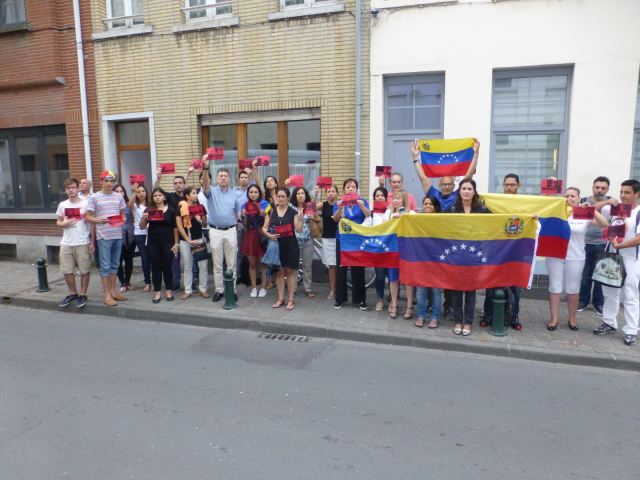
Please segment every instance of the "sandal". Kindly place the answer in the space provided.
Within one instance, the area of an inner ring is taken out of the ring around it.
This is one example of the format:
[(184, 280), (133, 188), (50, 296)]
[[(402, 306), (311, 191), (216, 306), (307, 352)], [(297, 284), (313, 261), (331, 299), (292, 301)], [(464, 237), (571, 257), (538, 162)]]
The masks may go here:
[(414, 324), (415, 324), (415, 326), (419, 328), (423, 328), (424, 327), (425, 319), (423, 318), (418, 317)]
[(311, 291), (306, 291), (305, 294), (308, 298), (314, 298), (317, 296)]
[(334, 295), (333, 293), (329, 293), (329, 295), (327, 297), (328, 300), (332, 300), (334, 299)]
[(120, 288), (119, 291), (120, 293), (124, 293), (128, 291), (128, 290), (127, 286), (123, 284)]
[(461, 332), (462, 336), (469, 336), (471, 333), (472, 329), (471, 325), (467, 324), (468, 325), (465, 325)]
[(397, 317), (397, 306), (391, 305), (389, 305), (388, 310), (388, 316), (392, 319), (398, 318)]
[(462, 324), (456, 323), (453, 329), (453, 333), (456, 335), (460, 335), (462, 332)]
[(145, 286), (143, 290), (145, 292), (149, 292), (153, 289), (152, 288), (151, 284), (145, 284)]
[(439, 323), (439, 321), (435, 319), (431, 319), (427, 326), (428, 326), (429, 329), (434, 329), (438, 327)]
[(292, 298), (290, 301), (289, 299), (287, 306), (286, 305), (286, 310), (293, 310), (295, 306), (295, 302)]
[(280, 298), (277, 302), (272, 305), (272, 308), (276, 309), (281, 307), (284, 303), (284, 300), (280, 300)]
[(406, 308), (404, 313), (403, 316), (404, 319), (407, 320), (411, 319), (413, 316), (414, 309), (413, 305), (408, 305)]

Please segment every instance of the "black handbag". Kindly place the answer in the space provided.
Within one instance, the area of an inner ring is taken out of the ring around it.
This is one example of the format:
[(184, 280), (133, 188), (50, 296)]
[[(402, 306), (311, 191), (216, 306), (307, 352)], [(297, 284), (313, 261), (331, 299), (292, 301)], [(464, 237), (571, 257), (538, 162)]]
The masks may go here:
[[(190, 245), (193, 261), (197, 262), (208, 259), (208, 253), (206, 240), (203, 238), (198, 239), (196, 244), (192, 244)], [(191, 239), (191, 233), (189, 229), (189, 239)]]
[(608, 245), (604, 252), (600, 253), (595, 265), (592, 276), (592, 280), (597, 282), (603, 285), (615, 288), (621, 288), (624, 284), (626, 277), (626, 272), (623, 260), (616, 249), (616, 253), (608, 252), (607, 253)]

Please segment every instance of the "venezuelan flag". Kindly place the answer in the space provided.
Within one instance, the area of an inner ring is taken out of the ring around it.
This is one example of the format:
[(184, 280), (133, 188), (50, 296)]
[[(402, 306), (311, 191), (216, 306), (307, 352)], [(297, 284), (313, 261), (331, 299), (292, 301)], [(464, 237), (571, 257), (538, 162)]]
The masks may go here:
[(262, 199), (260, 203), (260, 209), (261, 213), (268, 214), (269, 214), (271, 210), (271, 206), (269, 202), (267, 200), (263, 199)]
[(568, 221), (568, 212), (565, 198), (527, 195), (497, 194), (482, 194), (481, 197), (486, 207), (494, 213), (538, 215), (541, 227), (538, 240), (537, 256), (566, 258), (571, 233)]
[(466, 139), (430, 140), (419, 140), (418, 145), (422, 167), (427, 177), (433, 178), (437, 178), (445, 176), (461, 176), (466, 175), (474, 156), (473, 146), (474, 142), (474, 138), (464, 138)]
[(340, 235), (340, 266), (357, 266), (391, 268), (398, 268), (399, 262), (398, 240), (396, 230), (397, 218), (374, 227), (364, 226), (342, 218), (339, 223)]
[(398, 241), (400, 252), (400, 282), (411, 285), (469, 291), (487, 288), (510, 286), (529, 287), (535, 257), (537, 230), (537, 222), (530, 216), (478, 214), (419, 214), (399, 217), (398, 232)]

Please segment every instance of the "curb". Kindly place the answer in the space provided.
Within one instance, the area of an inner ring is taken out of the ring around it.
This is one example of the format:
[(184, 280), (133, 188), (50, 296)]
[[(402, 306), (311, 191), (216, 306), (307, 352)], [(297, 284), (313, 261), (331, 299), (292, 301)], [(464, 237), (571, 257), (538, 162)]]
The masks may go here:
[[(88, 305), (81, 310), (66, 310), (70, 314), (90, 314), (108, 316), (116, 318), (149, 321), (225, 329), (248, 330), (281, 334), (302, 335), (313, 337), (411, 347), (487, 355), (544, 362), (632, 371), (640, 371), (640, 361), (626, 358), (619, 358), (612, 354), (604, 354), (584, 352), (569, 352), (517, 345), (508, 343), (492, 344), (473, 342), (457, 339), (435, 338), (422, 335), (418, 337), (388, 333), (380, 333), (349, 330), (312, 324), (297, 324), (270, 320), (266, 321), (257, 320), (253, 317), (223, 316), (210, 316), (192, 313), (187, 316), (177, 316), (175, 312), (151, 311), (147, 309), (127, 306), (121, 304), (115, 309), (106, 305)], [(2, 296), (2, 303), (6, 305), (61, 312), (56, 302), (22, 297)]]

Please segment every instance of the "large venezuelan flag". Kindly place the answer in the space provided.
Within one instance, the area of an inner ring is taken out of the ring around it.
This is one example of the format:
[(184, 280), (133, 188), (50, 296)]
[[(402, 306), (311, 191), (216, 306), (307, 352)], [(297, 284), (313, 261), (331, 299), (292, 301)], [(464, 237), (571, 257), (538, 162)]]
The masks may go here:
[(398, 268), (399, 262), (398, 240), (396, 230), (398, 218), (374, 227), (364, 226), (342, 218), (339, 223), (340, 235), (340, 265), (345, 266), (357, 266), (391, 268)]
[(538, 215), (541, 227), (539, 235), (537, 255), (564, 259), (566, 256), (571, 233), (568, 221), (568, 212), (565, 198), (527, 195), (495, 194), (481, 194), (482, 199), (486, 207), (494, 213)]
[(535, 258), (537, 223), (531, 216), (476, 214), (421, 214), (400, 217), (398, 227), (398, 239), (400, 251), (400, 282), (410, 285), (441, 288), (465, 291), (508, 286), (529, 287)]
[(427, 177), (433, 178), (437, 178), (445, 176), (462, 176), (466, 174), (473, 159), (474, 153), (473, 148), (474, 138), (464, 138), (466, 139), (430, 140), (419, 140), (418, 145), (422, 167)]

